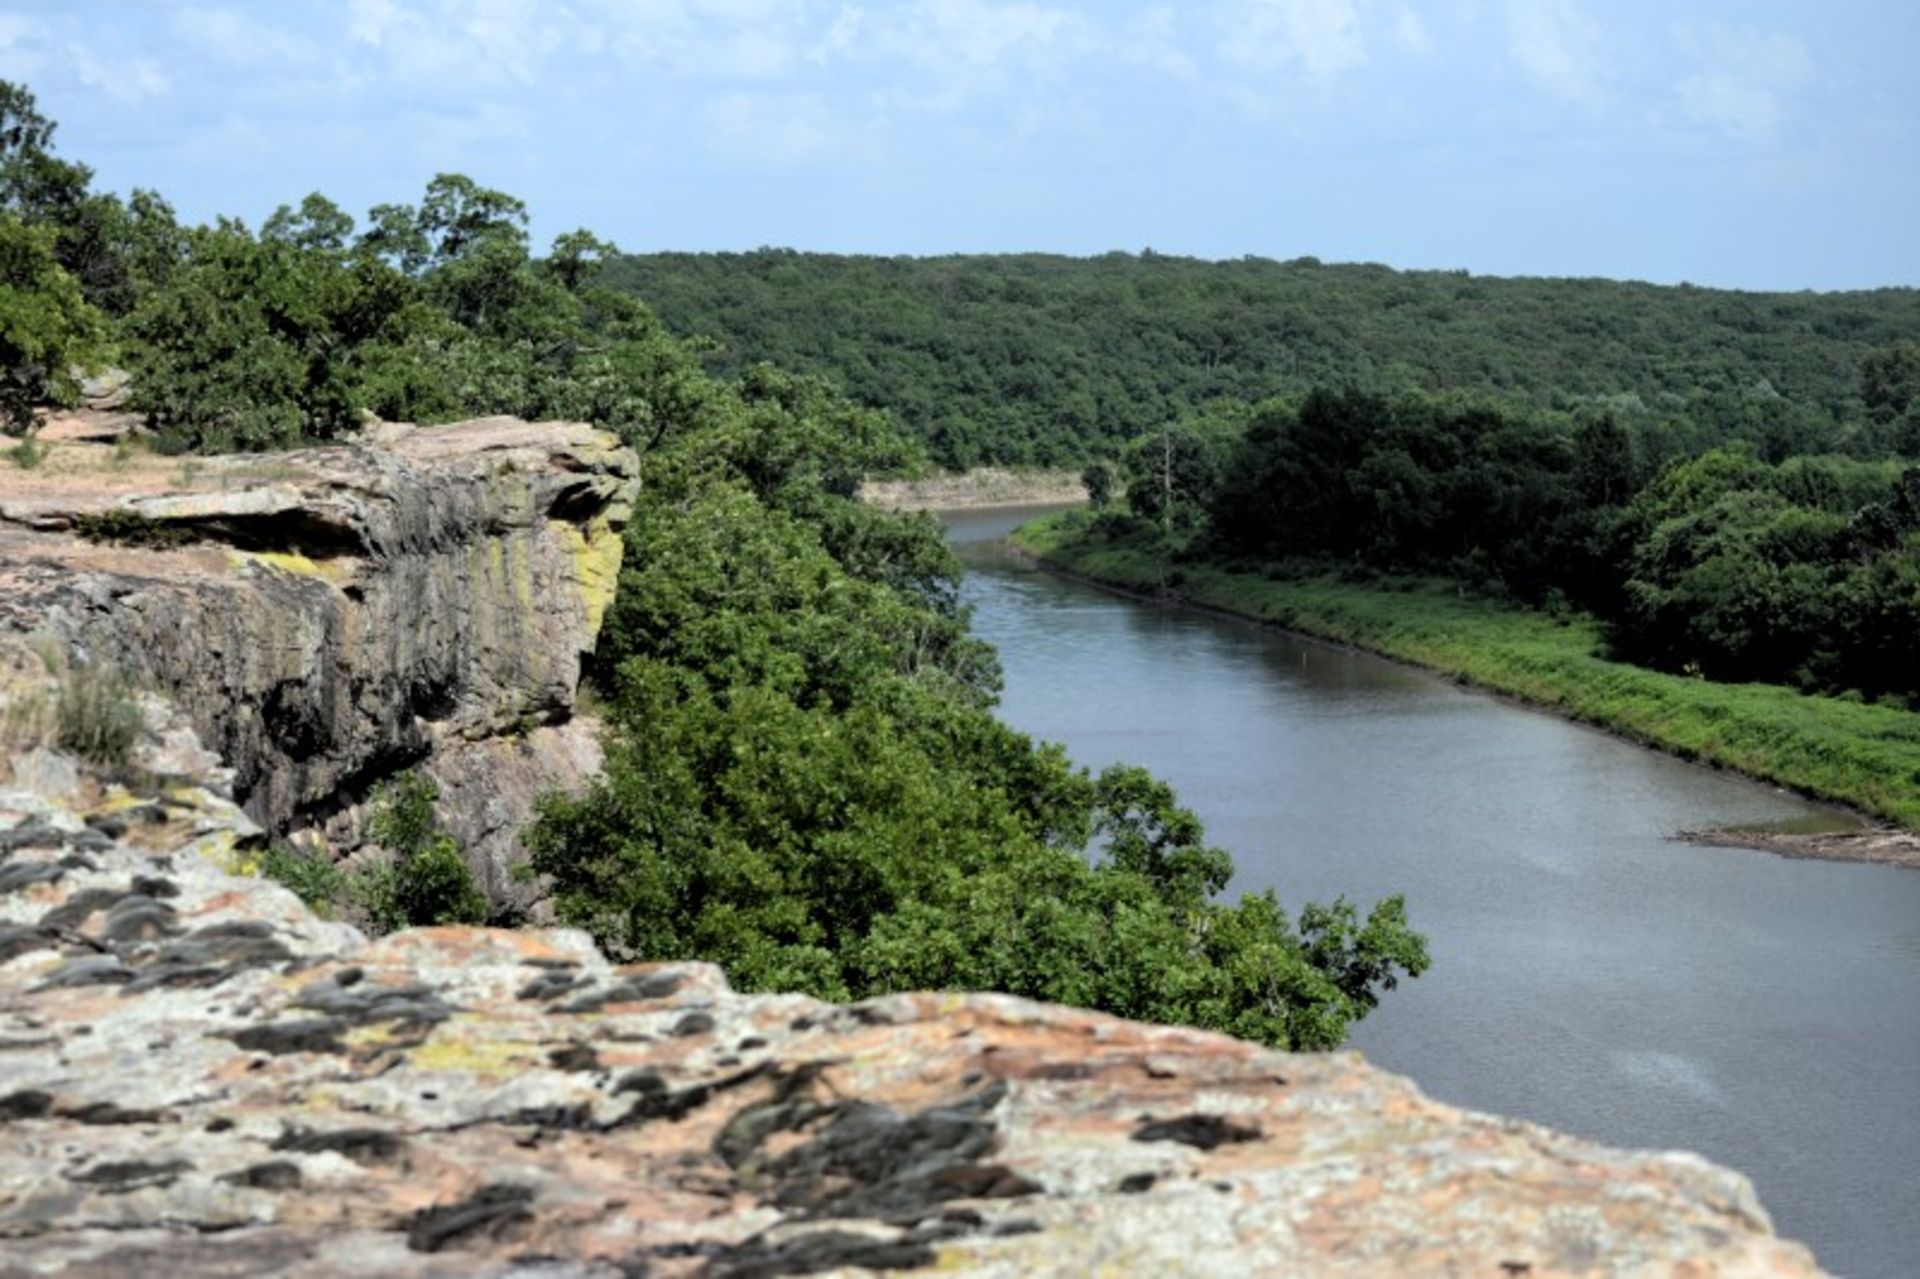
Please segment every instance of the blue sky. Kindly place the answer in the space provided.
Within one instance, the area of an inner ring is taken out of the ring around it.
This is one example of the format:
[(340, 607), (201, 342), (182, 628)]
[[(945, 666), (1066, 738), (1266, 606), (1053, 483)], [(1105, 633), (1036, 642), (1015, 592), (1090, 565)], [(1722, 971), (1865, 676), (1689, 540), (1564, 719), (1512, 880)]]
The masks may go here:
[(540, 239), (582, 224), (632, 250), (791, 247), (854, 253), (1155, 250), (1212, 257), (1303, 255), (1502, 274), (1599, 275), (1756, 288), (1848, 288), (1920, 282), (1920, 5), (1906, 0), (1739, 1), (1543, 0), (704, 0), (348, 0), (194, 4), (136, 0), (0, 0), (0, 77), (26, 81), (59, 124), (62, 154), (92, 164), (107, 188), (157, 187), (189, 218), (231, 213), (253, 221), (317, 188), (357, 214), (376, 202), (414, 199), (433, 172), (460, 171), (528, 200)]

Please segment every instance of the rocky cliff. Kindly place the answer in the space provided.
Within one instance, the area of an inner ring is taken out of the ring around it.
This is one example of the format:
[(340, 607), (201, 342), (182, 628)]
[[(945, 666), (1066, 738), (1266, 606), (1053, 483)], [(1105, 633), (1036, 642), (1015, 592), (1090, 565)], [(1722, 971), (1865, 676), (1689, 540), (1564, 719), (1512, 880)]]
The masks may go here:
[(46, 635), (82, 663), (112, 670), (136, 684), (164, 691), (235, 771), (235, 796), (255, 819), (279, 834), (317, 832), (338, 850), (357, 845), (359, 806), (372, 784), (417, 765), (441, 782), (444, 815), (496, 904), (526, 893), (507, 873), (532, 796), (597, 767), (592, 734), (573, 721), (574, 690), (615, 585), (636, 460), (609, 436), (582, 425), (493, 419), (427, 429), (380, 427), (359, 445), (255, 457), (163, 459), (96, 444), (65, 443), (40, 470), (0, 476), (0, 630)]
[(1745, 1179), (1688, 1155), (1615, 1152), (1535, 1127), (1445, 1107), (1351, 1054), (1290, 1056), (1211, 1034), (1148, 1026), (991, 995), (906, 995), (839, 1008), (796, 996), (741, 996), (707, 965), (612, 966), (575, 933), (435, 928), (368, 943), (348, 927), (315, 919), (280, 886), (244, 875), (258, 831), (210, 779), (180, 776), (194, 756), (182, 729), (161, 724), (135, 763), (175, 777), (160, 796), (129, 790), (43, 748), (0, 763), (0, 1274), (134, 1275), (759, 1276), (910, 1271), (988, 1275), (1578, 1275), (1815, 1275), (1805, 1250), (1775, 1238)]

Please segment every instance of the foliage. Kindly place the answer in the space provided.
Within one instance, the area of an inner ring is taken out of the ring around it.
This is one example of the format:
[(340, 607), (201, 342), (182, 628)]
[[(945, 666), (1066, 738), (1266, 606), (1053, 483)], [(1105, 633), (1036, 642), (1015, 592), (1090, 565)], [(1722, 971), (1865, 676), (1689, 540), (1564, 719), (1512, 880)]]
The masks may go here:
[(374, 794), (368, 832), (383, 848), (388, 858), (360, 872), (349, 890), (381, 932), (416, 926), (486, 922), (489, 904), (474, 882), (456, 840), (440, 829), (433, 809), (439, 793), (431, 780), (410, 771), (381, 786)]
[(104, 544), (164, 548), (176, 547), (192, 542), (197, 536), (191, 528), (180, 524), (154, 520), (137, 511), (119, 507), (110, 507), (97, 512), (76, 514), (72, 522), (73, 532), (84, 539)]
[(1348, 907), (1307, 908), (1297, 930), (1270, 895), (1216, 903), (1232, 867), (1163, 784), (1132, 768), (1091, 778), (1002, 725), (989, 712), (999, 673), (989, 651), (965, 634), (956, 564), (936, 525), (863, 508), (848, 497), (855, 477), (902, 452), (881, 418), (840, 401), (823, 383), (756, 368), (734, 386), (709, 387), (698, 418), (673, 434), (646, 437), (646, 500), (630, 525), (619, 593), (604, 626), (597, 663), (608, 686), (605, 777), (582, 796), (549, 798), (527, 837), (535, 869), (553, 879), (559, 913), (623, 955), (717, 960), (742, 989), (800, 989), (839, 999), (907, 988), (996, 989), (1157, 1020), (1198, 1023), (1297, 1047), (1331, 1047), (1400, 975), (1424, 970), (1427, 955), (1394, 901), (1381, 904), (1362, 924)]
[(1253, 402), (1335, 386), (1389, 395), (1406, 390), (1468, 389), (1523, 414), (1612, 411), (1649, 442), (1654, 462), (1742, 438), (1772, 462), (1798, 451), (1920, 456), (1920, 416), (1907, 415), (1903, 432), (1862, 412), (1874, 382), (1861, 374), (1869, 357), (1898, 361), (1920, 331), (1920, 290), (1770, 294), (1599, 280), (1523, 279), (1254, 258), (1215, 262), (1161, 255), (1112, 253), (1085, 259), (1032, 255), (873, 259), (766, 249), (748, 253), (635, 255), (613, 261), (603, 280), (647, 299), (676, 333), (716, 339), (715, 369), (729, 375), (761, 360), (830, 378), (855, 401), (889, 410), (938, 463), (956, 470), (983, 464), (1077, 466), (1225, 400)]
[(259, 857), (259, 873), (286, 886), (311, 908), (324, 917), (335, 916), (343, 903), (353, 897), (356, 879), (325, 857), (299, 852), (283, 844), (276, 843), (269, 846)]
[(55, 739), (58, 746), (102, 767), (124, 768), (143, 724), (142, 714), (130, 688), (117, 674), (96, 666), (75, 666), (64, 671), (55, 708)]
[[(1920, 467), (1834, 456), (1796, 456), (1770, 464), (1749, 444), (1725, 445), (1646, 473), (1642, 442), (1610, 413), (1563, 421), (1470, 396), (1316, 391), (1299, 401), (1272, 400), (1139, 439), (1122, 453), (1132, 520), (1106, 515), (1096, 533), (1117, 545), (1154, 545), (1166, 565), (1333, 565), (1353, 575), (1403, 572), (1444, 574), (1470, 590), (1556, 608), (1577, 604), (1601, 617), (1618, 652), (1661, 669), (1906, 699), (1920, 694), (1920, 612), (1914, 542), (1920, 531)], [(1180, 438), (1195, 460), (1177, 464)]]
[(0, 429), (23, 435), (34, 427), (37, 405), (50, 401), (71, 402), (77, 389), (70, 373), (72, 366), (89, 363), (99, 354), (105, 335), (103, 316), (85, 300), (77, 283), (58, 263), (55, 234), (51, 229), (27, 224), (10, 212), (0, 212)]

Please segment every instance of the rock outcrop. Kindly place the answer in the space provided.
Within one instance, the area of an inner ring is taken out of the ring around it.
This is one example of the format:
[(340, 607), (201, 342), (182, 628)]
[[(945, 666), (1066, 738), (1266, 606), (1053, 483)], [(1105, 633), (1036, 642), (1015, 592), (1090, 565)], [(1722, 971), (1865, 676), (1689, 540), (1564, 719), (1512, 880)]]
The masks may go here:
[(62, 445), (39, 471), (0, 476), (0, 631), (48, 635), (78, 660), (166, 693), (235, 772), (235, 795), (254, 819), (280, 834), (317, 830), (338, 850), (357, 845), (359, 808), (372, 784), (417, 765), (444, 784), (443, 813), (496, 904), (526, 893), (508, 874), (526, 807), (542, 788), (570, 783), (598, 766), (591, 731), (572, 721), (576, 683), (614, 589), (637, 462), (611, 437), (583, 425), (491, 419), (427, 429), (380, 427), (359, 445), (250, 457), (167, 459), (85, 444)]
[[(1290, 1056), (1229, 1039), (989, 995), (906, 995), (839, 1007), (796, 996), (739, 995), (708, 965), (612, 966), (576, 933), (434, 928), (367, 942), (348, 927), (315, 919), (282, 887), (244, 875), (258, 829), (219, 789), (176, 776), (160, 796), (127, 791), (44, 749), (0, 763), (0, 1275), (762, 1276), (904, 1270), (991, 1276), (1175, 1275), (1814, 1275), (1806, 1250), (1775, 1238), (1745, 1179), (1687, 1155), (1614, 1152), (1529, 1125), (1451, 1109), (1351, 1054)], [(144, 770), (179, 769), (194, 756), (177, 730), (140, 748)]]

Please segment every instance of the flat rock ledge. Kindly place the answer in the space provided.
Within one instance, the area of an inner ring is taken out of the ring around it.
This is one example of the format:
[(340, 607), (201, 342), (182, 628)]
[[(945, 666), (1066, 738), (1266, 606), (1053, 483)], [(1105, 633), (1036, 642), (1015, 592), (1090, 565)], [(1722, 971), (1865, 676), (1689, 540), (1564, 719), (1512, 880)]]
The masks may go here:
[(799, 996), (739, 995), (705, 964), (614, 966), (574, 931), (418, 930), (371, 942), (248, 872), (259, 832), (219, 788), (177, 776), (157, 791), (126, 788), (44, 747), (0, 761), (0, 1276), (769, 1276), (886, 1271), (982, 1275), (1575, 1275), (1817, 1275), (1807, 1250), (1775, 1237), (1745, 1178), (1689, 1155), (1616, 1152), (1531, 1125), (1442, 1106), (1353, 1054), (1291, 1055), (1228, 1039), (994, 996), (919, 994), (836, 1007)]

